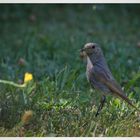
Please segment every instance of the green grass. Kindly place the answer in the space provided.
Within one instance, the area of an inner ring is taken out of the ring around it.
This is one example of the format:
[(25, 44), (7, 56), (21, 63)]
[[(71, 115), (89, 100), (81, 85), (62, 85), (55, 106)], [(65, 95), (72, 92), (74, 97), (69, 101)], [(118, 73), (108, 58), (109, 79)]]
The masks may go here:
[[(100, 115), (96, 119), (95, 114), (99, 104), (100, 96), (97, 91), (92, 90), (86, 79), (85, 72), (85, 65), (79, 56), (78, 50), (87, 42), (96, 42), (100, 44), (104, 52), (107, 61), (114, 76), (124, 89), (129, 98), (140, 108), (140, 82), (139, 78), (140, 72), (140, 48), (136, 46), (139, 41), (140, 31), (139, 25), (140, 21), (140, 5), (53, 5), (2, 5), (1, 3), (0, 8), (0, 79), (11, 81), (18, 83), (24, 80), (24, 75), (27, 71), (33, 74), (33, 81), (29, 82), (25, 88), (20, 88), (10, 85), (0, 83), (0, 136), (140, 136), (140, 117), (138, 113), (126, 103), (112, 97), (107, 97), (107, 102)], [(20, 119), (26, 110), (33, 110), (33, 116), (28, 124), (23, 124)], [(21, 65), (21, 57), (25, 61)]]

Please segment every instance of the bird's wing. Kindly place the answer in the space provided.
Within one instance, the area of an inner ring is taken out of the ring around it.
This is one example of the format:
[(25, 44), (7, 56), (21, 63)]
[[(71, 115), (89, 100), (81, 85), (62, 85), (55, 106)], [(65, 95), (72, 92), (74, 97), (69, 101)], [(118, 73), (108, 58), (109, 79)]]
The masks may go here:
[(103, 71), (96, 70), (98, 71), (94, 71), (94, 75), (98, 81), (99, 81), (108, 87), (112, 93), (113, 94), (123, 99), (124, 100), (133, 107), (138, 110), (140, 110), (135, 106), (134, 106), (130, 100), (130, 98), (129, 100), (127, 96), (126, 96), (121, 88), (121, 86), (116, 82), (112, 76), (111, 74), (111, 77), (108, 73), (104, 73), (106, 72), (102, 70)]

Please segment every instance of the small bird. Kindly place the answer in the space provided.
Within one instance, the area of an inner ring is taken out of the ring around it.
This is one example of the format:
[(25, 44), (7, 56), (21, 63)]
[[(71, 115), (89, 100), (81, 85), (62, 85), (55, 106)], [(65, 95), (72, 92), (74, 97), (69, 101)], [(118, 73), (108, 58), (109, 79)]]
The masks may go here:
[(130, 100), (124, 93), (124, 92), (121, 87), (116, 81), (113, 76), (107, 64), (102, 51), (100, 47), (97, 43), (87, 43), (80, 51), (81, 56), (87, 57), (86, 58), (86, 64), (87, 62), (86, 72), (87, 78), (92, 87), (98, 90), (102, 93), (102, 97), (97, 112), (95, 116), (98, 116), (100, 111), (101, 111), (106, 100), (106, 95), (108, 95), (110, 94), (115, 96), (118, 97), (122, 98), (124, 100), (130, 105), (139, 111), (140, 111), (136, 106), (134, 106)]

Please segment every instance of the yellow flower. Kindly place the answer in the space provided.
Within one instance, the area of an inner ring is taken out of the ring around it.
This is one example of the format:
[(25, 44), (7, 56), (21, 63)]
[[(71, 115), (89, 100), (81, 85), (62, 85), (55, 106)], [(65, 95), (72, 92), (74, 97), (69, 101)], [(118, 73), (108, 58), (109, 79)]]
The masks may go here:
[(28, 73), (25, 73), (24, 79), (24, 83), (26, 83), (32, 80), (33, 78), (32, 74), (27, 72)]

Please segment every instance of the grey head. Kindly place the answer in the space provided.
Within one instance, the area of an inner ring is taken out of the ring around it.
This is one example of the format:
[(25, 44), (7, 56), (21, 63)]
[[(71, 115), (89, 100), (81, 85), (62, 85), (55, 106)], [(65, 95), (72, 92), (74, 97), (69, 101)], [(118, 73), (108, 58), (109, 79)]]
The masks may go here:
[(86, 43), (82, 49), (81, 48), (81, 52), (87, 53), (85, 54), (90, 58), (93, 63), (95, 63), (101, 60), (102, 59), (104, 59), (103, 53), (100, 47), (97, 43)]

